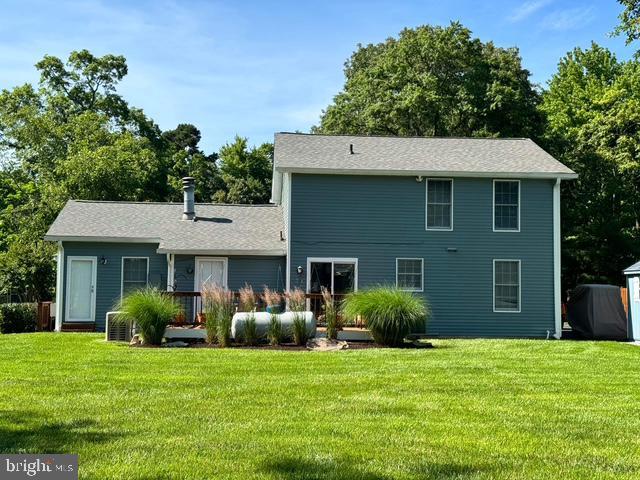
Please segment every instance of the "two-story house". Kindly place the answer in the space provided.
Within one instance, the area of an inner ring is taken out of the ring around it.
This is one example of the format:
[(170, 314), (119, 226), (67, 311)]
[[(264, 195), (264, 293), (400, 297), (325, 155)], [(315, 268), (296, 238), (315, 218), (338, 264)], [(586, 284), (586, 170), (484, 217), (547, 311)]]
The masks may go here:
[(433, 335), (499, 337), (559, 337), (561, 330), (560, 247), (560, 181), (577, 175), (528, 139), (425, 138), (421, 137), (337, 136), (279, 133), (275, 137), (272, 205), (243, 205), (193, 204), (193, 179), (185, 179), (185, 204), (69, 201), (44, 238), (58, 242), (57, 329), (78, 322), (104, 329), (105, 315), (124, 292), (151, 283), (173, 291), (198, 291), (204, 282), (215, 282), (235, 290), (248, 283), (259, 291), (265, 286), (279, 290), (299, 287), (314, 295), (324, 286), (336, 295), (378, 284), (395, 285), (425, 297), (433, 312), (426, 332)]

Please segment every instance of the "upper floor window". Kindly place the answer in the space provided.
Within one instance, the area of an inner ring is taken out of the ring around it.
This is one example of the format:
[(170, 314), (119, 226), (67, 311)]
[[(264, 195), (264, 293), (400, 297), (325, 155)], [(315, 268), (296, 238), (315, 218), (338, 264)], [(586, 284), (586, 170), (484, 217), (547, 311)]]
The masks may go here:
[(396, 282), (397, 288), (408, 291), (419, 292), (423, 291), (423, 258), (396, 258)]
[(520, 182), (517, 180), (494, 180), (493, 231), (520, 231)]
[(122, 275), (121, 294), (125, 295), (130, 292), (147, 286), (148, 282), (148, 257), (122, 257)]
[(452, 230), (453, 226), (452, 210), (453, 196), (453, 180), (449, 179), (427, 179), (426, 186), (427, 191), (426, 220), (426, 230)]

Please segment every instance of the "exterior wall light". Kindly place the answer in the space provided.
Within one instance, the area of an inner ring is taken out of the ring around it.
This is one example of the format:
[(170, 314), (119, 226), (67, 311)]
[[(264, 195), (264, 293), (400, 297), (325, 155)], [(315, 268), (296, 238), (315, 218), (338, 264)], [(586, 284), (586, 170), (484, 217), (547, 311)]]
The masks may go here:
[(103, 255), (102, 255), (99, 261), (101, 265), (106, 265), (108, 262), (107, 258)]
[(296, 270), (297, 270), (298, 275), (304, 274), (303, 273), (304, 271), (302, 266), (298, 266)]

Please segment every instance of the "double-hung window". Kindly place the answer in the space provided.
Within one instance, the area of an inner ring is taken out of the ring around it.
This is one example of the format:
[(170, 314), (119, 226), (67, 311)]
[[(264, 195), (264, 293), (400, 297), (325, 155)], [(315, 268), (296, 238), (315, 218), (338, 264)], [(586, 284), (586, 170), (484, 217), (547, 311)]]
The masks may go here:
[(399, 289), (415, 292), (423, 292), (423, 258), (396, 258), (396, 284)]
[(520, 312), (521, 308), (521, 264), (520, 260), (502, 260), (496, 259), (493, 266), (494, 278), (494, 312)]
[(452, 207), (453, 201), (453, 179), (427, 179), (426, 184), (426, 230), (452, 230), (453, 226), (453, 211)]
[(493, 231), (511, 231), (518, 232), (520, 229), (520, 182), (517, 180), (494, 180), (493, 222)]
[(132, 291), (146, 287), (148, 283), (148, 257), (122, 257), (122, 275), (121, 294), (124, 295)]

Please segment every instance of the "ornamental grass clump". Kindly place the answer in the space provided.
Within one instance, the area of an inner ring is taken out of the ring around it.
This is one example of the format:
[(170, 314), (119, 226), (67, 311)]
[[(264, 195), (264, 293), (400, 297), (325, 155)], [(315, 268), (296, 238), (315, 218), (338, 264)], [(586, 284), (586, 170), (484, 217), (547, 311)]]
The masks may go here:
[(342, 314), (346, 317), (354, 318), (360, 315), (365, 319), (366, 325), (371, 332), (375, 342), (387, 346), (401, 346), (407, 334), (424, 331), (429, 313), (429, 309), (424, 300), (405, 291), (392, 287), (378, 287), (370, 289), (349, 293), (342, 302)]
[(247, 312), (247, 317), (240, 333), (239, 333), (245, 344), (252, 346), (256, 345), (258, 342), (257, 326), (255, 316), (256, 306), (256, 297), (251, 286), (245, 284), (245, 286), (239, 290), (239, 307), (241, 312)]
[(174, 299), (165, 292), (153, 287), (149, 287), (127, 294), (114, 308), (119, 312), (114, 319), (120, 322), (135, 322), (136, 328), (142, 339), (142, 343), (146, 344), (157, 345), (161, 344), (166, 328), (180, 312), (180, 307)]
[(234, 312), (233, 292), (221, 286), (213, 284), (205, 284), (202, 288), (201, 293), (206, 314), (207, 340), (210, 343), (218, 342), (221, 346), (226, 347), (230, 345), (231, 333), (231, 325)]
[(278, 314), (272, 313), (270, 315), (270, 320), (269, 324), (267, 328), (267, 338), (271, 346), (276, 346), (284, 342), (284, 334), (282, 324), (279, 318)]
[(291, 335), (295, 344), (298, 345), (306, 345), (308, 338), (308, 334), (306, 326), (305, 316), (303, 312), (306, 308), (306, 297), (303, 291), (298, 288), (296, 288), (287, 292), (286, 296), (288, 300), (290, 310), (293, 314), (292, 330)]
[(323, 300), (327, 340), (337, 340), (338, 331), (342, 330), (342, 324), (338, 309), (334, 299), (330, 292), (324, 287), (322, 287), (321, 292)]
[(273, 307), (279, 307), (282, 302), (282, 295), (276, 291), (269, 288), (265, 286), (262, 296), (263, 301), (268, 308), (273, 309)]

